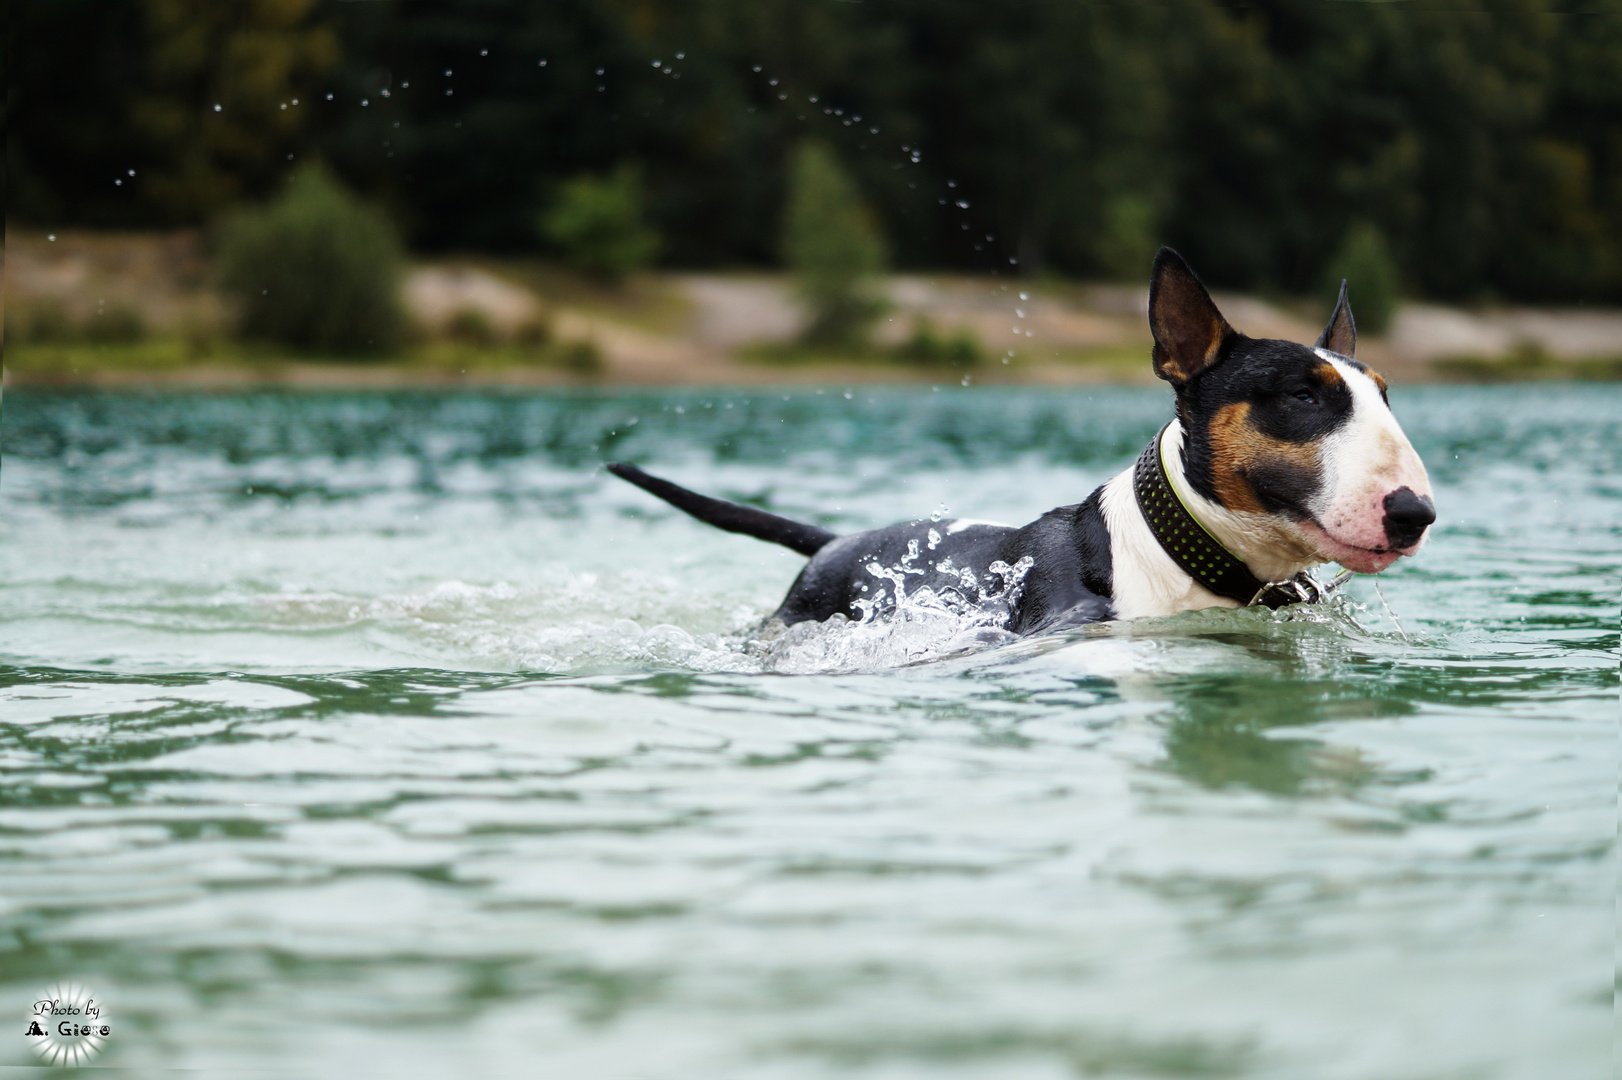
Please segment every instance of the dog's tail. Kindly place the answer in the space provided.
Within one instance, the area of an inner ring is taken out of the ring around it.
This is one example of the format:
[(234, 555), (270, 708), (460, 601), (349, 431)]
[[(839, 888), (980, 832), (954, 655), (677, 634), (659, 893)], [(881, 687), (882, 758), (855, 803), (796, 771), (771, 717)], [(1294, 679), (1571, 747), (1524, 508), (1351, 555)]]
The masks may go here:
[(605, 465), (610, 472), (660, 498), (701, 521), (727, 531), (743, 534), (783, 545), (805, 556), (811, 556), (836, 537), (834, 533), (816, 526), (794, 521), (759, 509), (701, 495), (649, 474), (630, 464), (616, 462)]

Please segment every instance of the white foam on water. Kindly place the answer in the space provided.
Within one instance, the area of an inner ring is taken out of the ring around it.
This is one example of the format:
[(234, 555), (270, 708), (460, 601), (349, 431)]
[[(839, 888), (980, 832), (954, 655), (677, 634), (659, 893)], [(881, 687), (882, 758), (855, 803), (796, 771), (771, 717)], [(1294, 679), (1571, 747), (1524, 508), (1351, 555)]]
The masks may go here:
[[(396, 663), (586, 675), (669, 669), (699, 673), (794, 674), (870, 672), (978, 654), (1019, 640), (1004, 627), (1033, 564), (1029, 557), (1012, 566), (998, 561), (980, 578), (965, 569), (961, 587), (939, 590), (911, 583), (923, 573), (914, 550), (893, 565), (867, 564), (874, 590), (857, 603), (858, 616), (784, 626), (746, 589), (731, 593), (704, 588), (693, 580), (644, 573), (547, 572), (528, 582), (481, 585), (451, 579), (381, 596), (316, 590), (237, 594), (219, 600), (211, 613), (222, 624), (252, 626), (297, 641), (324, 640), (334, 661), (393, 653)], [(1360, 625), (1351, 602), (1339, 599), (1331, 604), (1276, 613), (1217, 610), (1178, 617), (1099, 625), (1081, 635), (1199, 639), (1234, 632), (1264, 635), (1318, 633), (1377, 641), (1384, 637)]]
[(231, 598), (221, 616), (294, 635), (333, 634), (335, 654), (344, 654), (343, 639), (360, 637), (395, 647), (405, 656), (464, 666), (578, 675), (653, 668), (708, 672), (805, 674), (878, 670), (971, 653), (1015, 640), (1002, 626), (1032, 564), (1028, 558), (1013, 566), (997, 561), (981, 582), (968, 575), (962, 590), (909, 589), (908, 577), (920, 574), (913, 552), (894, 566), (868, 565), (877, 589), (859, 604), (860, 618), (783, 626), (759, 606), (736, 595), (697, 590), (688, 583), (643, 574), (555, 573), (525, 584), (445, 581), (412, 591), (369, 596), (333, 591), (288, 591)]

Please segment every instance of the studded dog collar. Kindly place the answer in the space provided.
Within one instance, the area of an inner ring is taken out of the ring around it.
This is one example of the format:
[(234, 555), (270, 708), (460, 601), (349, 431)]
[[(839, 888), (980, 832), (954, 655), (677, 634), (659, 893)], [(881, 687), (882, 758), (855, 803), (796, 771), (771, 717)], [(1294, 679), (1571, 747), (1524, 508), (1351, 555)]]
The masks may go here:
[(1163, 429), (1143, 450), (1134, 468), (1134, 493), (1150, 530), (1167, 554), (1200, 585), (1243, 606), (1261, 605), (1273, 610), (1290, 604), (1319, 602), (1351, 576), (1349, 571), (1325, 587), (1304, 571), (1289, 579), (1276, 582), (1264, 582), (1251, 573), (1246, 564), (1217, 541), (1195, 520), (1169, 482), (1162, 454)]

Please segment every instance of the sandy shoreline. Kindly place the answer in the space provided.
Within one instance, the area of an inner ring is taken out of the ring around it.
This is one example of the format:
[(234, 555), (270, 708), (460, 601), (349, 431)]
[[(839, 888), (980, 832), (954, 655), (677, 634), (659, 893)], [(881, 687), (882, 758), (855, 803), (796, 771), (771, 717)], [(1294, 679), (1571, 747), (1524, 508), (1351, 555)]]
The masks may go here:
[[(232, 306), (214, 290), (200, 238), (194, 234), (35, 233), (8, 229), (6, 386), (234, 390), (262, 387), (326, 389), (639, 387), (883, 384), (927, 385), (1152, 385), (1145, 287), (988, 276), (895, 274), (878, 283), (887, 304), (864, 355), (799, 355), (792, 344), (805, 317), (788, 277), (771, 272), (647, 273), (614, 288), (537, 260), (462, 257), (417, 264), (403, 283), (413, 340), (399, 356), (365, 361), (290, 355), (285, 350), (235, 340)], [(1385, 336), (1363, 335), (1357, 356), (1398, 384), (1622, 377), (1622, 311), (1603, 309), (1456, 308), (1415, 303), (1402, 305)], [(1233, 327), (1252, 336), (1311, 342), (1321, 327), (1326, 305), (1218, 292), (1215, 297)], [(980, 361), (964, 366), (908, 361), (908, 341), (921, 334), (972, 341)], [(111, 311), (137, 327), (115, 342), (101, 321)], [(469, 316), (487, 330), (478, 343), (457, 336), (456, 325)]]
[[(3, 375), (5, 389), (154, 390), (228, 392), (262, 389), (360, 391), (492, 389), (533, 390), (796, 386), (1157, 386), (1145, 348), (1143, 365), (1026, 362), (1004, 366), (995, 362), (966, 369), (911, 367), (893, 363), (753, 363), (727, 359), (703, 364), (580, 373), (553, 366), (516, 366), (462, 370), (404, 362), (327, 362), (298, 360), (231, 363), (202, 363), (156, 370), (94, 366), (81, 370), (34, 370), (6, 364)], [(1546, 360), (1519, 366), (1477, 361), (1375, 364), (1396, 385), (1487, 383), (1557, 380), (1608, 381), (1622, 380), (1622, 362), (1608, 360), (1564, 362)]]

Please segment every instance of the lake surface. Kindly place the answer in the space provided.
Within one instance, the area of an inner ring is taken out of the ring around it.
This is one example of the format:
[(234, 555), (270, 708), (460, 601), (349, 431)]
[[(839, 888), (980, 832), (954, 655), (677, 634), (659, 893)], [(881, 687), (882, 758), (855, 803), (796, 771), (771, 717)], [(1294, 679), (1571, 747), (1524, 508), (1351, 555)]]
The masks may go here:
[[(1422, 554), (1317, 610), (1212, 612), (967, 652), (963, 627), (925, 609), (901, 624), (767, 633), (760, 626), (803, 562), (789, 551), (705, 528), (600, 470), (621, 457), (700, 489), (848, 530), (941, 512), (1015, 522), (1080, 498), (1130, 461), (1170, 411), (1167, 392), (1006, 390), (208, 396), (15, 392), (4, 397), (0, 491), (0, 1012), (19, 1033), (37, 989), (70, 978), (96, 990), (114, 1029), (98, 1065), (272, 1076), (910, 1078), (1189, 1077), (1596, 1080), (1611, 1074), (1618, 779), (1618, 623), (1622, 554), (1622, 387), (1397, 388), (1393, 402), (1432, 473), (1441, 520)], [(15, 1032), (0, 1039), (0, 1064), (31, 1060)]]

